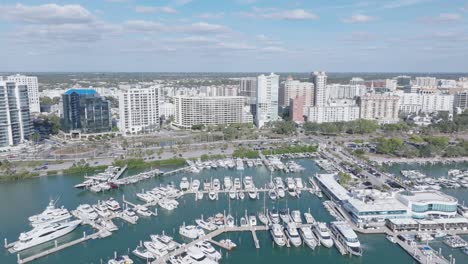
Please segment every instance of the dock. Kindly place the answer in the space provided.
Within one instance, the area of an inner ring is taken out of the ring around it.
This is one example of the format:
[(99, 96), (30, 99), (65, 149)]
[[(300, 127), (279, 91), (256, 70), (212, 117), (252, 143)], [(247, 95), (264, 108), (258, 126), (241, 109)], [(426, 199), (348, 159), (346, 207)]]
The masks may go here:
[(419, 263), (424, 264), (428, 263), (443, 264), (450, 264), (450, 262), (427, 245), (419, 245), (415, 243), (411, 245), (398, 239), (396, 239), (396, 243), (402, 248)]

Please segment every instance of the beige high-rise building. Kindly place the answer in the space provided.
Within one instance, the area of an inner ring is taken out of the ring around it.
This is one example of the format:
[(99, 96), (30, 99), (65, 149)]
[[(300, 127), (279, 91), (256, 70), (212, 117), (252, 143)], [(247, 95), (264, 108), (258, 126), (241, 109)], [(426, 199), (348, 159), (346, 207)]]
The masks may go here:
[(288, 77), (284, 84), (284, 86), (281, 90), (280, 99), (280, 106), (286, 107), (290, 106), (290, 99), (293, 99), (297, 97), (303, 97), (304, 101), (304, 106), (308, 107), (313, 105), (314, 97), (314, 84), (309, 82), (301, 82), (297, 80), (293, 80), (292, 77)]
[(384, 124), (397, 123), (399, 120), (398, 114), (399, 112), (399, 96), (394, 95), (390, 94), (367, 94), (359, 97), (360, 115), (360, 119), (373, 120), (377, 120), (380, 124)]

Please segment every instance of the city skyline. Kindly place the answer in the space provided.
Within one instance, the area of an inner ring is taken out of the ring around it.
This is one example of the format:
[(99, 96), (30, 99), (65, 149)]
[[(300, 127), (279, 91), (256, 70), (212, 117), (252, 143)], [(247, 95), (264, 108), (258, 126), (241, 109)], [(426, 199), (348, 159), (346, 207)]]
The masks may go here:
[(253, 72), (262, 71), (287, 72), (303, 72), (309, 69), (325, 69), (332, 72), (463, 72), (468, 65), (465, 59), (468, 54), (468, 37), (466, 16), (468, 11), (468, 2), (459, 0), (447, 1), (434, 0), (330, 1), (326, 3), (311, 3), (307, 1), (283, 2), (262, 0), (239, 0), (227, 2), (191, 0), (140, 1), (136, 0), (99, 0), (95, 1), (58, 1), (54, 3), (47, 1), (5, 1), (0, 6), (0, 27), (4, 33), (0, 46), (8, 63), (0, 71), (55, 72), (91, 71), (110, 72)]

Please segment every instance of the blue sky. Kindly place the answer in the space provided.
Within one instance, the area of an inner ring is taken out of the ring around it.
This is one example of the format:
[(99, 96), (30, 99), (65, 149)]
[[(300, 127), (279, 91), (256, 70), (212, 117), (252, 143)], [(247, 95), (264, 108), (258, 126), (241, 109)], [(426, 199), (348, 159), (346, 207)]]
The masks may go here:
[(18, 1), (3, 0), (0, 4), (0, 48), (2, 55), (1, 71), (129, 71), (133, 72), (188, 71), (296, 71), (305, 72), (319, 69), (328, 71), (355, 72), (363, 71), (468, 72), (468, 0), (249, 0), (124, 0)]

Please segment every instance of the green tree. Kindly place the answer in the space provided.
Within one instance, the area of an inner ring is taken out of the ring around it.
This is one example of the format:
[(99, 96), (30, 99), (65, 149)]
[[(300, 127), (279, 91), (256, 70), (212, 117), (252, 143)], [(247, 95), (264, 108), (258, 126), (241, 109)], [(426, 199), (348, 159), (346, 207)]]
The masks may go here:
[(277, 121), (272, 124), (273, 126), (272, 130), (274, 133), (287, 135), (291, 135), (295, 133), (296, 131), (296, 124), (292, 121)]

